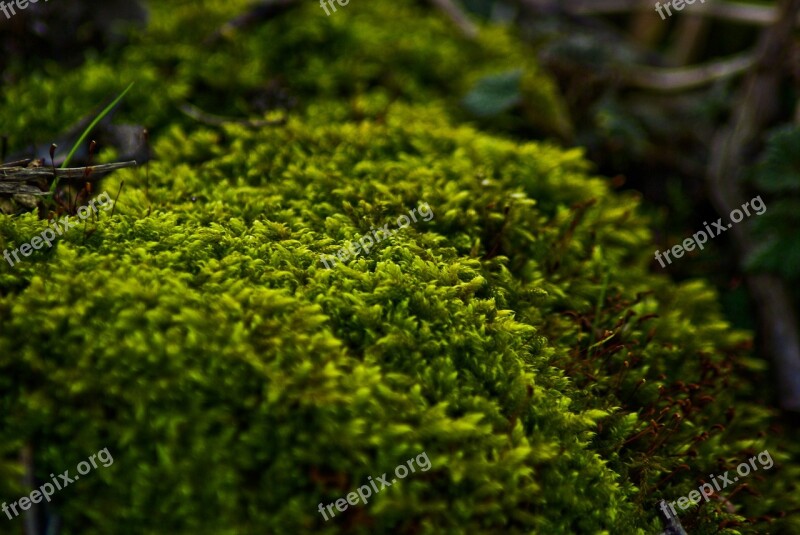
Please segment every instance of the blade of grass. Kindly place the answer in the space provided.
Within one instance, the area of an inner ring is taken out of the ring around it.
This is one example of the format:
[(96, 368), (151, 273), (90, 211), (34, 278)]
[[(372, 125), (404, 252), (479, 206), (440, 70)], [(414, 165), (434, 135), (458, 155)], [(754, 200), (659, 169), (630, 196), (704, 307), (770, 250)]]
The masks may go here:
[[(94, 128), (122, 99), (127, 94), (134, 84), (132, 81), (127, 88), (121, 93), (91, 122), (71, 149), (66, 158), (60, 167), (63, 169), (67, 167), (72, 157)], [(51, 188), (51, 193), (54, 192), (57, 186), (57, 178), (55, 179)]]
[(67, 156), (60, 168), (66, 168), (69, 162), (75, 153), (91, 132), (96, 125), (110, 112), (129, 91), (135, 83), (131, 82), (128, 87), (95, 118), (84, 131)]

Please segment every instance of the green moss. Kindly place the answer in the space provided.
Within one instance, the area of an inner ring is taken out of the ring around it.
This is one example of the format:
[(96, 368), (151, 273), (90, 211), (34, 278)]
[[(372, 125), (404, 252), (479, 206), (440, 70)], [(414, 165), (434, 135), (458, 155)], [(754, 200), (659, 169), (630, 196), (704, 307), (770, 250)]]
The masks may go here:
[[(402, 2), (355, 3), (329, 19), (314, 5), (288, 14), (207, 55), (191, 46), (239, 8), (190, 3), (156, 14), (153, 31), (125, 51), (123, 72), (138, 79), (129, 113), (158, 127), (147, 188), (144, 169), (117, 173), (101, 187), (113, 193), (127, 181), (113, 218), (108, 212), (14, 267), (0, 263), (0, 453), (10, 471), (23, 443), (35, 445), (37, 475), (63, 471), (105, 446), (116, 460), (54, 496), (67, 533), (656, 533), (656, 501), (686, 495), (706, 474), (719, 473), (768, 446), (779, 466), (749, 482), (761, 497), (735, 497), (749, 518), (797, 508), (789, 449), (760, 434), (772, 414), (743, 398), (753, 396), (742, 376), (761, 371), (747, 356), (748, 337), (723, 321), (713, 292), (702, 282), (673, 283), (648, 271), (651, 241), (635, 195), (611, 192), (605, 180), (591, 176), (580, 151), (493, 137), (458, 123), (460, 112), (447, 96), (466, 89), (480, 75), (524, 61), (513, 40), (496, 28), (479, 45), (460, 42), (446, 23)], [(260, 129), (199, 127), (178, 116), (169, 104), (185, 97), (217, 104), (226, 113), (248, 113), (242, 96), (267, 76), (278, 76), (305, 101), (284, 126)], [(69, 109), (44, 118), (36, 108), (19, 115), (17, 126), (45, 129), (117, 86), (110, 62), (95, 61), (76, 73), (37, 75), (5, 95), (71, 99)], [(317, 504), (330, 503), (424, 450), (433, 465), (325, 523)], [(423, 201), (431, 206), (435, 218), (410, 225), (362, 256), (329, 270), (319, 260), (376, 227), (393, 222)], [(718, 529), (720, 520), (736, 520), (718, 501), (682, 516), (692, 533), (744, 533), (749, 527)], [(32, 215), (0, 217), (0, 248), (17, 248), (45, 226)], [(12, 478), (0, 490), (9, 501), (27, 492)], [(772, 533), (791, 533), (799, 525), (787, 518), (771, 527)], [(515, 50), (505, 66), (494, 63), (500, 53)], [(653, 434), (646, 432), (652, 419), (663, 425)]]
[(242, 116), (260, 112), (250, 103), (255, 95), (276, 105), (295, 103), (298, 108), (324, 110), (331, 120), (380, 115), (389, 101), (439, 102), (455, 114), (461, 113), (456, 96), (464, 94), (481, 75), (513, 68), (525, 69), (526, 100), (540, 117), (536, 122), (543, 131), (560, 131), (567, 127), (562, 104), (553, 84), (530, 59), (532, 52), (521, 48), (505, 28), (487, 28), (477, 43), (461, 38), (444, 18), (429, 15), (411, 2), (373, 2), (326, 17), (317, 3), (307, 3), (263, 25), (213, 41), (214, 32), (250, 3), (241, 1), (220, 3), (208, 0), (152, 5), (152, 22), (148, 32), (135, 36), (133, 44), (114, 56), (102, 57), (91, 55), (83, 68), (68, 72), (48, 63), (42, 73), (38, 70), (18, 85), (4, 89), (0, 121), (13, 134), (11, 143), (20, 146), (31, 141), (48, 142), (59, 129), (80, 119), (134, 80), (137, 88), (128, 96), (122, 118), (148, 127), (153, 134), (174, 123), (194, 126), (191, 120), (178, 113), (176, 108), (184, 100), (221, 115)]

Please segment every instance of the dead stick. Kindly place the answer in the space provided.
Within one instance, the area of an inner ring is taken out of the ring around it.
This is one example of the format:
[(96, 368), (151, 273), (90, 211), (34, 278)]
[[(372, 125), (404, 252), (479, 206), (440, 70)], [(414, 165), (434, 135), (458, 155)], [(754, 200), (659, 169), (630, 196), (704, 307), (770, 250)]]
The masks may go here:
[[(121, 162), (91, 166), (90, 168), (85, 167), (60, 169), (56, 167), (55, 171), (49, 168), (39, 167), (32, 168), (24, 167), (6, 167), (0, 168), (0, 183), (5, 182), (23, 182), (40, 178), (52, 178), (54, 173), (57, 178), (76, 179), (82, 179), (86, 178), (86, 182), (96, 180), (102, 175), (119, 169), (131, 167), (138, 165), (136, 161), (129, 161), (127, 162)], [(86, 170), (90, 169), (91, 175), (86, 177)]]

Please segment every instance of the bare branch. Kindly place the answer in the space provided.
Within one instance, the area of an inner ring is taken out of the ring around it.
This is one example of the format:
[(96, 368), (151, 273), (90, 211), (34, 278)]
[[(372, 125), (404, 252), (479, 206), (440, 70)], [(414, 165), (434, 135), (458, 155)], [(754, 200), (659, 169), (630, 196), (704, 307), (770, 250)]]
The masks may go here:
[(128, 161), (77, 168), (55, 169), (48, 167), (6, 167), (0, 168), (0, 185), (17, 182), (25, 182), (41, 178), (53, 178), (54, 174), (57, 178), (72, 179), (86, 179), (83, 181), (90, 182), (96, 180), (106, 174), (119, 169), (136, 166), (136, 161)]
[[(698, 3), (690, 7), (692, 14), (703, 15), (714, 18), (758, 26), (767, 26), (775, 23), (778, 19), (778, 10), (768, 7), (721, 0), (717, 0), (712, 2)], [(564, 0), (563, 8), (566, 12), (578, 15), (590, 15), (624, 13), (632, 11), (649, 11), (654, 12), (654, 3), (649, 0)]]
[(448, 16), (458, 27), (464, 36), (470, 39), (475, 39), (478, 34), (478, 27), (474, 24), (457, 4), (452, 0), (431, 0), (431, 3)]
[(19, 194), (25, 194), (37, 196), (46, 196), (50, 195), (50, 192), (43, 191), (39, 188), (29, 185), (16, 182), (7, 182), (0, 181), (0, 194), (14, 195)]
[(661, 91), (681, 91), (698, 87), (745, 72), (754, 66), (756, 62), (756, 55), (752, 52), (698, 66), (677, 68), (659, 68), (644, 66), (639, 66), (626, 73), (625, 78), (632, 85), (638, 88)]

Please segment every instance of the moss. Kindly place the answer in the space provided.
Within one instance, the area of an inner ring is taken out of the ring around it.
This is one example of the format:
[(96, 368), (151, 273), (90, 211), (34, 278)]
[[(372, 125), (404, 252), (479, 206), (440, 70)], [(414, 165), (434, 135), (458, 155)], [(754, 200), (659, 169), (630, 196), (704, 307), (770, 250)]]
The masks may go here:
[[(120, 172), (101, 186), (112, 193), (126, 180), (116, 211), (65, 235), (52, 250), (0, 269), (0, 453), (10, 471), (23, 443), (35, 445), (37, 476), (66, 469), (106, 446), (117, 461), (53, 497), (67, 533), (657, 533), (656, 501), (686, 495), (703, 478), (769, 446), (778, 466), (748, 482), (762, 497), (736, 496), (748, 518), (797, 508), (791, 450), (762, 433), (771, 412), (741, 399), (754, 397), (742, 376), (761, 371), (747, 356), (748, 335), (732, 330), (722, 318), (713, 291), (703, 282), (674, 283), (648, 271), (650, 237), (635, 194), (612, 192), (604, 179), (592, 176), (581, 151), (499, 138), (460, 124), (460, 111), (447, 98), (493, 68), (498, 54), (517, 45), (498, 28), (477, 46), (461, 43), (444, 22), (400, 1), (353, 5), (328, 19), (313, 5), (270, 22), (242, 39), (201, 55), (191, 45), (240, 7), (190, 4), (156, 12), (154, 29), (124, 52), (123, 72), (140, 75), (133, 111), (158, 127), (147, 187), (144, 169)], [(267, 76), (278, 76), (305, 101), (280, 128), (201, 128), (178, 117), (168, 103), (192, 96), (235, 113), (247, 92)], [(111, 64), (97, 60), (74, 73), (36, 75), (5, 95), (72, 99), (68, 109), (45, 118), (34, 108), (19, 116), (17, 126), (52, 125), (116, 86)], [(325, 523), (317, 504), (330, 503), (424, 450), (433, 465)], [(428, 202), (435, 217), (411, 225), (357, 258), (327, 270), (319, 259), (422, 203)], [(746, 532), (720, 502), (681, 516), (692, 533)], [(0, 248), (16, 248), (45, 225), (33, 216), (0, 216)], [(773, 533), (790, 533), (799, 526), (790, 517), (769, 527)], [(12, 500), (26, 491), (9, 478), (0, 491)], [(152, 97), (166, 75), (165, 101)], [(378, 25), (376, 15), (389, 16), (394, 24)], [(62, 84), (81, 79), (81, 92)]]
[[(172, 124), (195, 125), (175, 109), (186, 100), (212, 112), (234, 116), (259, 114), (265, 108), (290, 106), (323, 110), (333, 119), (379, 115), (389, 101), (437, 102), (455, 114), (462, 114), (454, 95), (463, 95), (476, 80), (488, 73), (522, 67), (525, 71), (525, 98), (541, 117), (536, 121), (542, 132), (567, 129), (564, 108), (554, 86), (505, 28), (487, 28), (477, 43), (460, 38), (445, 19), (429, 15), (411, 2), (373, 2), (326, 17), (317, 4), (306, 3), (287, 14), (260, 26), (214, 40), (214, 32), (250, 3), (241, 1), (218, 3), (178, 1), (151, 5), (152, 22), (148, 32), (134, 36), (132, 45), (110, 56), (89, 55), (84, 68), (65, 71), (55, 64), (29, 66), (36, 73), (4, 91), (0, 122), (13, 134), (11, 144), (43, 143), (66, 124), (71, 124), (124, 88), (128, 81), (136, 81), (136, 90), (126, 97), (128, 111), (121, 117), (145, 125), (155, 134)], [(392, 24), (377, 23), (392, 19)]]

